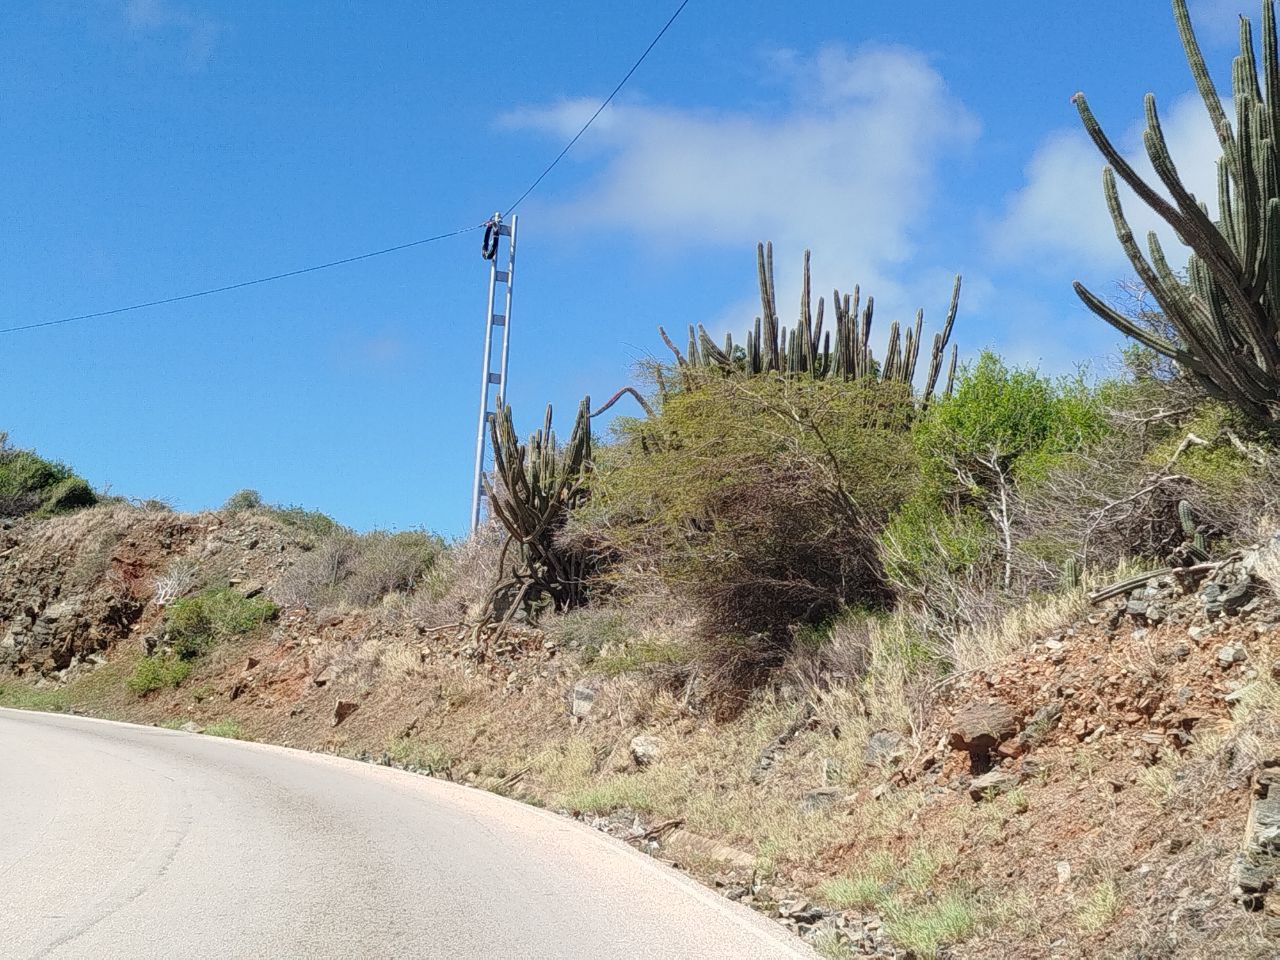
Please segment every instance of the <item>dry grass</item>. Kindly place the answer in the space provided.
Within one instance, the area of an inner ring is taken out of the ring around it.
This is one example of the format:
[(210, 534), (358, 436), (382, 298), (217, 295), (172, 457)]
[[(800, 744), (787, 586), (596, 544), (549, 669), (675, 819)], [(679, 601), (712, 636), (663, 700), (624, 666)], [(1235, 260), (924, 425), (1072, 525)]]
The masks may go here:
[(504, 535), (494, 524), (482, 527), (469, 537), (451, 544), (424, 575), (411, 594), (389, 609), (393, 619), (404, 619), (429, 626), (437, 626), (469, 621), (479, 615), (498, 576), (498, 562)]
[(1076, 913), (1078, 923), (1082, 930), (1092, 933), (1109, 927), (1120, 913), (1123, 903), (1119, 887), (1115, 880), (1109, 878), (1101, 881), (1094, 886), (1086, 898), (1078, 905)]
[(980, 669), (1025, 647), (1029, 641), (1041, 637), (1081, 618), (1089, 610), (1085, 588), (1079, 588), (1069, 591), (1035, 596), (1009, 610), (993, 623), (977, 625), (961, 631), (952, 643), (951, 656), (955, 669), (960, 672)]
[(1280, 534), (1273, 533), (1259, 551), (1255, 573), (1267, 584), (1274, 596), (1280, 598), (1280, 538)]

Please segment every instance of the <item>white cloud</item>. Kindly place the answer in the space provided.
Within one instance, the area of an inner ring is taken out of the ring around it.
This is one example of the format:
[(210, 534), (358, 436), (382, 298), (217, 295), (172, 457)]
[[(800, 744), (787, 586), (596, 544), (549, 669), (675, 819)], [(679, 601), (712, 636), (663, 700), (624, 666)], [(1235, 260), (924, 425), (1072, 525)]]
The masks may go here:
[[(576, 229), (622, 229), (671, 251), (712, 248), (748, 248), (757, 238), (774, 241), (781, 300), (791, 303), (802, 249), (813, 247), (814, 282), (819, 291), (859, 282), (889, 306), (903, 307), (900, 284), (938, 183), (941, 166), (957, 151), (967, 148), (978, 136), (978, 122), (948, 91), (942, 77), (920, 53), (901, 47), (868, 46), (853, 52), (831, 47), (808, 59), (790, 54), (773, 59), (773, 70), (783, 72), (792, 94), (782, 108), (747, 112), (698, 110), (632, 102), (611, 106), (584, 139), (577, 159), (594, 156), (602, 168), (568, 198), (551, 206), (553, 214)], [(503, 117), (504, 126), (566, 137), (576, 131), (597, 103), (583, 98), (520, 110)], [(749, 298), (750, 273), (744, 276), (743, 309), (753, 316)], [(944, 308), (949, 286), (935, 296)]]
[(1252, 18), (1256, 38), (1260, 29), (1259, 4), (1254, 0), (1191, 0), (1189, 7), (1194, 29), (1202, 45), (1224, 45), (1237, 41), (1239, 33), (1239, 19), (1242, 14)]
[(219, 21), (190, 7), (167, 0), (126, 0), (123, 9), (124, 23), (135, 36), (168, 36), (178, 38), (185, 50), (188, 65), (197, 69), (207, 65), (225, 28)]
[[(1028, 165), (1025, 185), (1012, 194), (991, 238), (996, 254), (1011, 260), (1043, 261), (1049, 258), (1076, 257), (1093, 270), (1127, 268), (1127, 261), (1118, 243), (1102, 190), (1103, 157), (1084, 133), (1079, 129), (1050, 134), (1036, 151)], [(1171, 110), (1162, 111), (1161, 122), (1170, 152), (1185, 185), (1215, 213), (1217, 197), (1216, 161), (1222, 152), (1200, 97), (1188, 93), (1175, 101)], [(1185, 252), (1170, 229), (1122, 183), (1121, 201), (1135, 236), (1144, 247), (1148, 231), (1155, 229), (1172, 264), (1185, 262)], [(1131, 164), (1153, 186), (1161, 187), (1141, 145), (1141, 126), (1133, 126), (1124, 137), (1117, 139), (1114, 130), (1107, 130)]]

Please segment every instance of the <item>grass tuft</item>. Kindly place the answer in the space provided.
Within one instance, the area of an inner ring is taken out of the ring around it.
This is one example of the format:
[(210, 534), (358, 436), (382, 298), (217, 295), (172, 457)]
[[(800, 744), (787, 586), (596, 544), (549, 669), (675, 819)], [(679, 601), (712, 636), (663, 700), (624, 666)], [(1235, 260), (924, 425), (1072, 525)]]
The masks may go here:
[(1110, 925), (1119, 914), (1122, 904), (1122, 900), (1118, 885), (1112, 880), (1107, 879), (1097, 884), (1089, 896), (1077, 909), (1077, 921), (1082, 929), (1089, 932), (1096, 932)]
[(241, 740), (253, 739), (246, 735), (238, 722), (231, 719), (223, 719), (214, 722), (205, 727), (203, 732), (207, 735), (217, 737)]
[(982, 915), (976, 902), (970, 897), (953, 893), (924, 904), (906, 904), (896, 900), (886, 903), (881, 910), (887, 932), (892, 942), (923, 959), (941, 957), (944, 947), (964, 941), (974, 934), (981, 925)]
[(139, 659), (133, 675), (125, 682), (129, 689), (140, 697), (159, 689), (180, 686), (190, 673), (192, 668), (189, 662), (171, 654), (155, 654)]
[(0, 684), (0, 706), (21, 709), (49, 712), (66, 712), (70, 707), (69, 699), (63, 690), (37, 690), (20, 683), (13, 683)]

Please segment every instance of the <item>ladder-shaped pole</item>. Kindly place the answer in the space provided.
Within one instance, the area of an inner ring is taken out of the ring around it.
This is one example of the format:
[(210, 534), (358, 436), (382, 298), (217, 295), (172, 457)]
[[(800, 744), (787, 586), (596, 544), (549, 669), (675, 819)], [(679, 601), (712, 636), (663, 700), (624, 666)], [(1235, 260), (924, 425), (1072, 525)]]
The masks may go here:
[[(490, 261), (476, 447), (470, 522), (470, 532), (475, 532), (480, 525), (485, 495), (484, 482), (488, 458), (488, 426), (495, 414), (490, 402), (496, 391), (497, 404), (504, 403), (509, 346), (510, 318), (512, 306), (512, 285), (515, 263), (515, 242), (517, 218), (513, 216), (510, 224), (503, 223), (500, 214), (495, 214), (486, 231), (485, 257)], [(502, 327), (500, 353), (495, 367), (493, 352), (495, 327)], [(499, 270), (501, 239), (508, 237), (506, 270)], [(499, 285), (504, 288), (502, 292), (503, 313), (495, 313), (495, 305), (499, 300)]]
[(508, 266), (506, 274), (504, 314), (506, 321), (503, 326), (499, 372), (500, 379), (497, 400), (499, 408), (505, 401), (505, 390), (508, 366), (510, 322), (512, 302), (517, 235), (517, 217), (513, 215), (510, 225)]

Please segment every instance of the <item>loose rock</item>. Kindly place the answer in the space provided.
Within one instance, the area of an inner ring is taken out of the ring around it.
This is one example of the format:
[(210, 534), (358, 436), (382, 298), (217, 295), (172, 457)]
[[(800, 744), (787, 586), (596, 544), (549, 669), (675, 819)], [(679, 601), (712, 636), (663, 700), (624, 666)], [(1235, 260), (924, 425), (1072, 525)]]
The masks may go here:
[(953, 749), (965, 750), (972, 754), (986, 754), (1017, 732), (1017, 721), (1012, 711), (1003, 704), (991, 704), (973, 703), (962, 708), (954, 715), (951, 727), (950, 742)]
[(354, 701), (340, 699), (336, 702), (333, 717), (333, 725), (337, 726), (358, 709), (359, 704)]
[(657, 736), (643, 734), (635, 737), (630, 741), (630, 755), (636, 766), (643, 768), (649, 766), (661, 757), (663, 750), (663, 743)]
[(979, 802), (988, 799), (993, 796), (1009, 792), (1019, 785), (1021, 779), (1016, 774), (1001, 770), (994, 770), (973, 779), (969, 787), (969, 794), (972, 799)]

